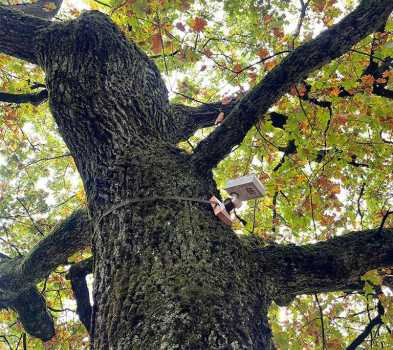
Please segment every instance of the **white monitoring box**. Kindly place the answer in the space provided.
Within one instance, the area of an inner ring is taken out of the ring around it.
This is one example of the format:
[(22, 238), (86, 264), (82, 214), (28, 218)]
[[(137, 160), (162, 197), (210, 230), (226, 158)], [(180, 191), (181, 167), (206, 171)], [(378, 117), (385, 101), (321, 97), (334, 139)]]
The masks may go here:
[(265, 188), (260, 181), (255, 175), (249, 175), (241, 177), (234, 179), (228, 181), (224, 189), (231, 195), (237, 195), (240, 201), (244, 201), (257, 198), (263, 196), (265, 192)]

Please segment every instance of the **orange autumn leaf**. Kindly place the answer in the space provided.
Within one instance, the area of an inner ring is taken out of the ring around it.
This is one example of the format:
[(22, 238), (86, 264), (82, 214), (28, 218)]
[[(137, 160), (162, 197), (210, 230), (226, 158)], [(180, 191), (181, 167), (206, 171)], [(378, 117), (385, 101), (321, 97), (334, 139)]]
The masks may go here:
[(334, 87), (330, 89), (330, 93), (328, 93), (332, 96), (336, 96), (335, 97), (339, 96), (339, 95), (341, 91), (342, 90), (338, 87)]
[(269, 51), (265, 48), (261, 48), (257, 53), (258, 56), (262, 59), (267, 57), (268, 55), (269, 57)]
[(300, 130), (302, 130), (304, 132), (308, 131), (309, 127), (308, 123), (306, 122), (308, 121), (300, 121), (298, 124)]
[(271, 70), (276, 66), (277, 62), (277, 61), (273, 59), (274, 60), (271, 60), (267, 62), (265, 62), (264, 66), (267, 71), (270, 71)]
[(329, 340), (327, 343), (328, 348), (331, 349), (337, 350), (342, 349), (342, 340), (338, 338), (334, 338), (336, 339)]
[(327, 226), (333, 224), (335, 220), (334, 216), (328, 215), (323, 215), (321, 219), (320, 218), (320, 223), (325, 226)]
[(264, 24), (267, 25), (272, 21), (273, 16), (271, 15), (265, 15), (263, 18)]
[(340, 185), (336, 184), (334, 184), (331, 188), (331, 190), (330, 188), (331, 193), (335, 194), (339, 194), (341, 191)]
[(242, 71), (242, 66), (238, 63), (234, 65), (233, 70), (234, 72), (238, 74), (239, 73)]
[(5, 111), (4, 119), (8, 121), (14, 120), (17, 119), (18, 116), (16, 111), (12, 109)]
[(198, 32), (202, 32), (205, 28), (207, 25), (207, 21), (203, 18), (199, 17), (195, 17), (191, 22), (190, 27), (191, 27), (193, 31)]
[(274, 27), (273, 29), (272, 27), (272, 31), (275, 36), (280, 39), (284, 37), (284, 33), (282, 29), (278, 27)]
[(383, 77), (386, 78), (393, 78), (393, 70), (387, 70), (383, 72)]
[(151, 46), (153, 53), (157, 54), (161, 53), (163, 47), (162, 44), (162, 38), (160, 34), (158, 32), (157, 34), (153, 34), (151, 38)]
[(326, 4), (326, 0), (316, 0), (314, 4), (313, 3), (313, 8), (316, 12), (320, 12), (320, 13), (324, 11)]
[(367, 75), (365, 75), (361, 77), (361, 79), (364, 85), (370, 86), (373, 85), (373, 84), (375, 80), (373, 76), (369, 74)]

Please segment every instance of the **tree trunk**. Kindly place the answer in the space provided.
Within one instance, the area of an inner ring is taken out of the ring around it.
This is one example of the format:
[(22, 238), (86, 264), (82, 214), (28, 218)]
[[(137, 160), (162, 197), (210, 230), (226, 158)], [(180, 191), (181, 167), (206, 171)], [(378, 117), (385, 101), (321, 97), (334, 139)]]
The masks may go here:
[(127, 41), (112, 23), (103, 14), (91, 12), (64, 26), (56, 24), (42, 32), (38, 53), (39, 64), (45, 69), (51, 109), (64, 139), (71, 151), (83, 180), (88, 199), (89, 210), (94, 222), (93, 243), (94, 263), (94, 300), (92, 333), (95, 349), (271, 349), (271, 333), (267, 323), (267, 310), (270, 302), (263, 286), (252, 277), (255, 264), (248, 260), (249, 253), (232, 230), (226, 227), (214, 216), (207, 200), (218, 192), (210, 171), (202, 174), (193, 166), (189, 156), (181, 152), (171, 141), (176, 134), (164, 84), (155, 65), (135, 46)]
[(147, 198), (159, 193), (163, 198), (155, 201), (128, 204), (111, 212), (102, 219), (97, 230), (94, 242), (95, 268), (95, 290), (94, 331), (95, 349), (270, 349), (270, 332), (267, 326), (266, 315), (269, 301), (264, 299), (246, 263), (246, 251), (232, 231), (226, 228), (213, 216), (208, 204), (190, 201), (164, 198), (176, 195), (203, 198), (213, 190), (210, 180), (197, 175), (180, 154), (157, 151), (152, 154), (142, 154), (137, 173), (119, 168), (118, 177), (115, 181), (121, 190), (115, 194), (125, 202), (131, 198)]

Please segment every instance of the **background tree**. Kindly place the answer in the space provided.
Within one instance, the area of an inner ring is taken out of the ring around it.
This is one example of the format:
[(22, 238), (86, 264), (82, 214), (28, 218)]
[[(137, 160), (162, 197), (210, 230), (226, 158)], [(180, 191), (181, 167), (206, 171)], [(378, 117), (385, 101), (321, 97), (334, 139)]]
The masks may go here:
[[(0, 192), (1, 233), (0, 294), (2, 333), (0, 339), (6, 348), (88, 348), (89, 332), (97, 349), (272, 348), (272, 332), (277, 349), (321, 349), (389, 348), (392, 344), (391, 270), (393, 251), (391, 215), (392, 197), (392, 69), (392, 0), (345, 1), (315, 0), (295, 2), (281, 1), (91, 1), (89, 6), (102, 12), (83, 13), (69, 7), (57, 16), (62, 1), (39, 1), (29, 4), (3, 1), (0, 10), (0, 57), (1, 143)], [(267, 187), (266, 196), (239, 213), (247, 224), (236, 223), (233, 231), (214, 218), (207, 201), (229, 178), (250, 173), (257, 174)], [(90, 305), (85, 276), (94, 271), (94, 307)]]

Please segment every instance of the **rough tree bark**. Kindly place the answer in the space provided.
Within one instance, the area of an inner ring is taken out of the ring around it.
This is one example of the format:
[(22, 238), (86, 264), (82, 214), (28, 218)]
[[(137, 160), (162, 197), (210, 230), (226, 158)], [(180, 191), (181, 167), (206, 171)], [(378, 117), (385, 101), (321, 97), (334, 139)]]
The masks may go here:
[(68, 258), (76, 252), (90, 245), (92, 229), (89, 217), (85, 211), (75, 211), (71, 216), (55, 227), (53, 231), (35, 247), (31, 251), (27, 256), (11, 258), (3, 257), (0, 261), (0, 307), (10, 307), (18, 312), (19, 318), (25, 329), (30, 334), (44, 340), (50, 340), (54, 335), (54, 326), (52, 318), (47, 309), (45, 302), (36, 289), (36, 284), (45, 278), (58, 266), (66, 264)]
[[(91, 330), (94, 349), (273, 349), (273, 343), (267, 317), (268, 308), (273, 299), (287, 301), (299, 294), (354, 288), (363, 272), (373, 268), (393, 264), (393, 245), (392, 230), (386, 229), (355, 233), (311, 246), (259, 248), (257, 243), (239, 239), (234, 232), (217, 221), (206, 202), (212, 194), (218, 195), (211, 170), (245, 135), (262, 114), (296, 82), (312, 71), (349, 50), (351, 46), (378, 28), (387, 18), (393, 8), (392, 0), (371, 0), (364, 2), (350, 15), (338, 24), (293, 52), (259, 84), (237, 104), (233, 105), (224, 123), (199, 145), (192, 156), (186, 155), (175, 144), (205, 122), (203, 116), (206, 111), (170, 106), (165, 86), (154, 63), (131, 42), (127, 41), (107, 16), (97, 12), (87, 12), (75, 20), (64, 23), (51, 23), (0, 6), (0, 51), (39, 65), (45, 70), (50, 107), (61, 134), (75, 160), (84, 184), (93, 228), (92, 246), (94, 257), (94, 302)], [(11, 299), (16, 300), (22, 295), (17, 288), (10, 288), (16, 292)], [(353, 249), (344, 249), (343, 240)], [(362, 259), (367, 254), (373, 255), (373, 259)], [(338, 273), (343, 266), (345, 274)]]

